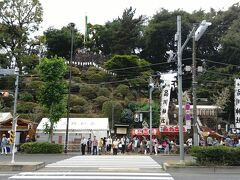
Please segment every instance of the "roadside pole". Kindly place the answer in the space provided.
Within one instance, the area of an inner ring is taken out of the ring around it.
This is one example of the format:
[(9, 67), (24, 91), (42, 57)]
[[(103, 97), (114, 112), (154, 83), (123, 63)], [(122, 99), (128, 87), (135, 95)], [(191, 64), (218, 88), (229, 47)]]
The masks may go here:
[(12, 158), (11, 163), (15, 163), (14, 157), (15, 155), (16, 136), (17, 122), (17, 104), (18, 90), (19, 74), (19, 69), (17, 67), (14, 69), (0, 69), (0, 75), (16, 75), (15, 87), (14, 102), (13, 116), (12, 127), (13, 136), (12, 153)]
[(16, 112), (17, 108), (17, 104), (18, 90), (19, 74), (19, 70), (16, 66), (15, 71), (16, 76), (15, 87), (14, 103), (13, 119), (12, 125), (12, 129), (14, 133), (14, 139), (12, 149), (12, 158), (11, 163), (15, 163), (15, 153), (16, 137), (17, 121), (17, 110)]
[(183, 116), (182, 99), (182, 53), (181, 36), (181, 16), (177, 16), (177, 32), (178, 40), (177, 38), (178, 46), (178, 51), (177, 55), (178, 59), (178, 96), (179, 114), (178, 120), (179, 126), (179, 137), (180, 155), (180, 163), (183, 163), (184, 159), (184, 145), (183, 128)]

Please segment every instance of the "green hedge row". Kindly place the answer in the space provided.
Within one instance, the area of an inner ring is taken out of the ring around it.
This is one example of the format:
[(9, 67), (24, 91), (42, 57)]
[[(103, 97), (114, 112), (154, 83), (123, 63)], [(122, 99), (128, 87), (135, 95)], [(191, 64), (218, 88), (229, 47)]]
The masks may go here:
[(200, 147), (192, 147), (190, 150), (190, 154), (196, 158), (197, 163), (198, 163), (201, 165), (222, 165), (235, 166), (239, 166), (240, 164), (240, 148), (235, 147), (219, 146), (212, 146), (202, 147), (198, 146)]
[(62, 153), (63, 151), (63, 145), (61, 144), (56, 144), (45, 142), (27, 142), (29, 143), (25, 143), (20, 146), (20, 148), (21, 152), (33, 154), (41, 153), (45, 154), (50, 153)]

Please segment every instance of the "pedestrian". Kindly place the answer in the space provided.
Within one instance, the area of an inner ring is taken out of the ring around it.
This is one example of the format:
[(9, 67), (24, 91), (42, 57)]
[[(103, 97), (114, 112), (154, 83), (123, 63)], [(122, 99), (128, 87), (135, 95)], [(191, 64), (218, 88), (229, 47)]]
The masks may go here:
[(125, 153), (126, 143), (126, 139), (124, 135), (121, 139), (121, 153), (124, 154)]
[(147, 153), (147, 141), (145, 137), (143, 137), (142, 144), (143, 153), (146, 155)]
[(108, 137), (106, 141), (107, 151), (108, 154), (110, 154), (112, 145), (112, 141), (111, 137)]
[(113, 142), (113, 146), (112, 144), (113, 148), (113, 155), (117, 155), (119, 142), (116, 137)]
[(91, 138), (88, 138), (87, 145), (87, 153), (90, 154), (91, 154), (92, 143)]
[(81, 142), (81, 147), (82, 155), (85, 155), (85, 153), (87, 141), (85, 137), (84, 136)]
[(7, 147), (8, 141), (5, 134), (2, 135), (1, 145), (2, 149), (2, 153), (0, 154), (4, 154), (4, 152), (7, 156)]
[(26, 142), (31, 142), (31, 139), (29, 135), (27, 135), (25, 141)]
[(104, 149), (103, 144), (103, 138), (100, 138), (98, 145), (99, 151), (99, 155), (101, 155), (103, 151), (103, 147)]
[(155, 138), (154, 141), (154, 147), (155, 155), (159, 154), (158, 153), (158, 149), (159, 143), (157, 138)]
[(213, 138), (210, 136), (208, 136), (207, 139), (207, 146), (212, 146), (213, 144)]
[(97, 151), (98, 141), (96, 138), (96, 137), (95, 135), (92, 142), (93, 148), (93, 155), (97, 155)]
[(187, 146), (190, 147), (192, 146), (192, 141), (193, 143), (192, 137), (189, 137), (186, 142)]

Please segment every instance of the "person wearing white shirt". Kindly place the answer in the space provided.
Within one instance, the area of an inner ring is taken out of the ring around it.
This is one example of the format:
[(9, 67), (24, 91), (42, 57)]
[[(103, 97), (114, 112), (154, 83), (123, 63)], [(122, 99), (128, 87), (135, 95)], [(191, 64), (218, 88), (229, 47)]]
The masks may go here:
[(87, 140), (84, 136), (81, 142), (81, 147), (82, 155), (85, 155), (86, 143), (87, 145)]

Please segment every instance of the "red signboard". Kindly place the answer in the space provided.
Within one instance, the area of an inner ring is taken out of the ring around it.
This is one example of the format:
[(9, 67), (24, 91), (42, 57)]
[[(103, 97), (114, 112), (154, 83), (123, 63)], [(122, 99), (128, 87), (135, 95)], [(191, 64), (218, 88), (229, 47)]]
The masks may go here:
[[(132, 136), (146, 136), (150, 134), (149, 131), (150, 133), (150, 129), (148, 128), (140, 128), (136, 129), (132, 129), (132, 134), (131, 132)], [(159, 129), (157, 128), (152, 128), (152, 135), (157, 136), (161, 135), (160, 134)]]
[[(163, 125), (159, 127), (159, 129), (160, 133), (167, 134), (178, 134), (179, 132), (179, 126), (177, 125)], [(187, 131), (186, 127), (183, 127), (183, 132), (186, 133)]]

